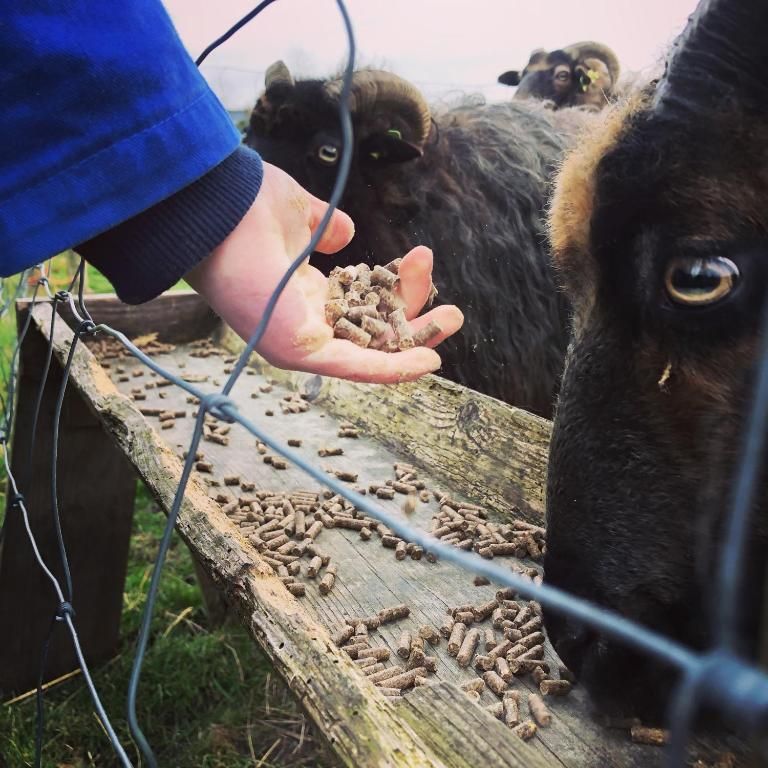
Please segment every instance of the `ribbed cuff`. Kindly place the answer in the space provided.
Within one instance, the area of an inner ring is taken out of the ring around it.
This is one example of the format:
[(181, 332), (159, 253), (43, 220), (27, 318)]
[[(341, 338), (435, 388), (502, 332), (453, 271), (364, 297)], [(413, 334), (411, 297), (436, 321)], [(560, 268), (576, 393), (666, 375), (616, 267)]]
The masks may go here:
[(172, 286), (216, 248), (228, 236), (241, 220), (257, 196), (263, 178), (263, 166), (258, 154), (246, 147), (239, 147), (231, 155), (198, 180), (154, 206), (108, 231), (76, 247), (76, 251), (101, 271), (112, 284), (119, 298), (128, 304), (139, 304), (154, 298)]

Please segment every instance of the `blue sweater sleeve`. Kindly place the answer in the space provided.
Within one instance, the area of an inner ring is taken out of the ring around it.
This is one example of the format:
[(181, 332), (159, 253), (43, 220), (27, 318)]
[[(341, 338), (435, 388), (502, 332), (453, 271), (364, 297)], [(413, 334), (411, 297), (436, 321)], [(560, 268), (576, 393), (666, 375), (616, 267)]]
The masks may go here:
[[(0, 275), (10, 275), (69, 247), (88, 241), (181, 192), (232, 156), (240, 139), (229, 117), (188, 56), (159, 0), (128, 0), (100, 3), (89, 0), (27, 0), (8, 4), (0, 19)], [(252, 200), (258, 190), (262, 172), (251, 159), (247, 188)], [(240, 200), (241, 216), (250, 201)]]

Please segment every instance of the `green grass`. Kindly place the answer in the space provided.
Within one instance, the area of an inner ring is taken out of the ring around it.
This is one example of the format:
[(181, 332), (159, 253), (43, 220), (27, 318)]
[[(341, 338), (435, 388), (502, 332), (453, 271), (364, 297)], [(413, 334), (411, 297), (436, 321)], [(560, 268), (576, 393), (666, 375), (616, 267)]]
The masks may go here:
[[(322, 767), (335, 765), (311, 737), (287, 690), (272, 674), (270, 664), (243, 629), (230, 623), (218, 628), (208, 627), (189, 552), (177, 538), (170, 549), (155, 614), (153, 636), (144, 667), (139, 695), (139, 718), (160, 765), (182, 768), (237, 768), (261, 764), (262, 768)], [(136, 766), (141, 765), (137, 751), (131, 744), (123, 716), (128, 678), (149, 575), (165, 519), (140, 486), (138, 493), (121, 632), (123, 645), (117, 657), (94, 671), (94, 681), (115, 727)], [(119, 765), (97, 721), (80, 675), (46, 692), (45, 766), (60, 768), (100, 768)], [(0, 705), (0, 766), (32, 766), (35, 718), (34, 696), (21, 702)]]

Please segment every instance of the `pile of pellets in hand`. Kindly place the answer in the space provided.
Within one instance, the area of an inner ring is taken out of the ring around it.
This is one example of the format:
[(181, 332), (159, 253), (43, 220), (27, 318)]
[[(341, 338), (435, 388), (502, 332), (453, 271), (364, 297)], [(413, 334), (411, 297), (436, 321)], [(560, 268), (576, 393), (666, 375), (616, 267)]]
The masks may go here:
[[(328, 280), (328, 299), (325, 305), (326, 320), (334, 328), (334, 337), (351, 341), (359, 346), (390, 352), (397, 352), (424, 345), (442, 332), (441, 326), (433, 320), (413, 334), (405, 316), (405, 303), (396, 291), (402, 259), (397, 259), (384, 266), (375, 265), (372, 269), (365, 263), (333, 268)], [(430, 304), (437, 292), (432, 284), (429, 299)]]

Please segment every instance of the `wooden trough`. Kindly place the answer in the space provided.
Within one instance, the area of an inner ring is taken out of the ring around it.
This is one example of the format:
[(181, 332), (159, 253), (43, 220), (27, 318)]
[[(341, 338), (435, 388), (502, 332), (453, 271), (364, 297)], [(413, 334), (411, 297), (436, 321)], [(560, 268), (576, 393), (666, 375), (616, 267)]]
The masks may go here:
[[(338, 567), (336, 585), (328, 595), (320, 595), (316, 581), (301, 577), (307, 595), (294, 598), (235, 523), (210, 496), (226, 487), (209, 488), (200, 474), (190, 482), (177, 527), (210, 583), (238, 614), (339, 757), (354, 768), (440, 766), (468, 768), (512, 766), (574, 768), (660, 766), (661, 750), (631, 743), (627, 733), (604, 728), (591, 717), (586, 697), (577, 685), (567, 698), (546, 698), (554, 720), (526, 743), (485, 709), (499, 700), (487, 687), (476, 704), (458, 686), (479, 674), (447, 654), (445, 640), (427, 651), (438, 659), (428, 685), (408, 691), (399, 699), (385, 698), (331, 637), (350, 615), (367, 616), (396, 603), (409, 605), (410, 616), (370, 632), (371, 645), (395, 652), (401, 631), (442, 624), (449, 606), (484, 603), (496, 595), (495, 585), (474, 586), (472, 575), (442, 562), (396, 558), (376, 537), (364, 542), (355, 530), (325, 529), (316, 542)], [(362, 487), (392, 479), (395, 461), (416, 465), (426, 486), (483, 506), (498, 522), (516, 517), (543, 525), (543, 492), (550, 423), (436, 377), (398, 386), (369, 386), (276, 370), (254, 356), (249, 374), (242, 377), (232, 394), (242, 412), (280, 439), (302, 439), (298, 451), (329, 468), (354, 470)], [(181, 474), (181, 456), (191, 437), (194, 407), (183, 390), (164, 386), (134, 359), (114, 361), (107, 371), (85, 345), (77, 345), (63, 413), (59, 445), (60, 511), (72, 572), (78, 626), (88, 658), (96, 663), (116, 650), (136, 473), (165, 510), (169, 508)], [(217, 391), (226, 378), (222, 356), (192, 357), (190, 343), (211, 336), (233, 355), (243, 347), (194, 294), (168, 294), (139, 309), (125, 306), (111, 297), (89, 297), (92, 317), (135, 337), (153, 332), (175, 349), (157, 357), (162, 366), (198, 382), (203, 391)], [(15, 628), (0, 641), (0, 690), (7, 692), (35, 685), (40, 644), (55, 606), (50, 587), (33, 561), (19, 515), (10, 510), (0, 565), (0, 626)], [(37, 429), (32, 471), (36, 481), (26, 496), (42, 554), (61, 577), (50, 521), (49, 471), (53, 407), (73, 334), (60, 319), (52, 331), (54, 362)], [(294, 467), (280, 472), (262, 460), (253, 437), (234, 424), (227, 445), (201, 442), (206, 460), (214, 464), (213, 479), (234, 476), (269, 491), (323, 490)], [(20, 394), (13, 453), (15, 476), (23, 478), (30, 445), (32, 411), (51, 333), (51, 305), (34, 307), (31, 328), (22, 350)], [(48, 672), (50, 679), (75, 667), (67, 639), (61, 636), (51, 650)], [(281, 414), (280, 398), (295, 390), (308, 396), (312, 405), (306, 413)], [(168, 429), (138, 410), (153, 407), (186, 412)], [(438, 508), (435, 498), (418, 504), (411, 522), (426, 528)], [(538, 688), (530, 676), (514, 680), (527, 718), (526, 696)], [(342, 421), (353, 422), (361, 431), (360, 439), (341, 439), (336, 435)], [(343, 456), (317, 458), (320, 446), (344, 446)], [(137, 403), (128, 394), (152, 381)], [(399, 511), (404, 496), (381, 504)], [(557, 670), (557, 660), (548, 646), (546, 660)], [(21, 302), (18, 317), (22, 322), (30, 304)]]

